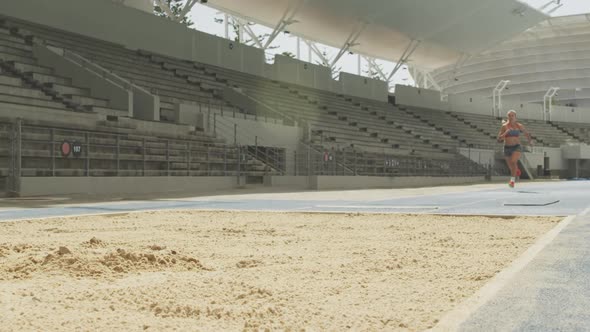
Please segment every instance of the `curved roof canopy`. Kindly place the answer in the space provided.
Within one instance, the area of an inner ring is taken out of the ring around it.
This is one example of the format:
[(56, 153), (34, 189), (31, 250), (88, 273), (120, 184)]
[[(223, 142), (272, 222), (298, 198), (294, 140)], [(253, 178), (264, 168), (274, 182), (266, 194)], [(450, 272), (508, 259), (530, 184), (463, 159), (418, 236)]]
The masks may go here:
[(588, 29), (590, 25), (590, 14), (578, 14), (574, 15), (562, 16), (556, 17), (552, 17), (541, 23), (527, 30), (523, 33), (516, 36), (507, 42), (511, 43), (528, 42), (545, 38), (554, 38), (562, 36), (573, 36), (580, 33), (588, 33)]
[(252, 0), (245, 1), (227, 0), (209, 0), (208, 5), (215, 8), (266, 26), (275, 27), (284, 22), (288, 23), (283, 29), (301, 37), (335, 47), (341, 48), (348, 43), (351, 51), (373, 57), (397, 62), (412, 44), (419, 44), (409, 59), (412, 65), (432, 69), (457, 62), (465, 54), (476, 54), (496, 44), (513, 37), (549, 17), (544, 14), (516, 0), (358, 0)]
[(444, 86), (447, 93), (471, 96), (481, 95), (489, 97), (500, 80), (510, 80), (508, 90), (503, 92), (503, 97), (506, 101), (519, 103), (542, 102), (547, 91), (553, 87), (561, 88), (553, 100), (561, 104), (573, 104), (583, 107), (590, 107), (590, 70), (587, 69), (590, 62), (590, 54), (587, 50), (590, 44), (590, 14), (582, 14), (551, 18), (465, 62), (459, 70), (454, 66), (441, 67), (432, 73), (432, 77), (440, 86)]

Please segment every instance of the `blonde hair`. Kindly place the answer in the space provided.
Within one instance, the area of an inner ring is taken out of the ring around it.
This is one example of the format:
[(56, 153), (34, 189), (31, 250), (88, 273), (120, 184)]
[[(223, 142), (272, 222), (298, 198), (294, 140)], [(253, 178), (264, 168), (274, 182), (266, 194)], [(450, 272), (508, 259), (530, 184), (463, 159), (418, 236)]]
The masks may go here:
[(509, 122), (508, 119), (509, 115), (513, 112), (516, 117), (516, 111), (514, 110), (509, 110), (506, 114), (507, 119), (502, 119), (502, 123), (503, 125)]

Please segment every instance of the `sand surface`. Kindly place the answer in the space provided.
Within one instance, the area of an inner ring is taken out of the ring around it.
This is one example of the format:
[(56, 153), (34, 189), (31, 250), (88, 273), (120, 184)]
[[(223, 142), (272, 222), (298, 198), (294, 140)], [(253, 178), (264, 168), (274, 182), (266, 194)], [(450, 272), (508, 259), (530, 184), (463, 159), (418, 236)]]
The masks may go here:
[(377, 331), (386, 330), (417, 331), (432, 327), (448, 311), (479, 288), (561, 220), (555, 217), (518, 217), (514, 218), (377, 214), (338, 214), (163, 211), (100, 216), (74, 217), (0, 223), (0, 331), (173, 331), (267, 330), (308, 331)]

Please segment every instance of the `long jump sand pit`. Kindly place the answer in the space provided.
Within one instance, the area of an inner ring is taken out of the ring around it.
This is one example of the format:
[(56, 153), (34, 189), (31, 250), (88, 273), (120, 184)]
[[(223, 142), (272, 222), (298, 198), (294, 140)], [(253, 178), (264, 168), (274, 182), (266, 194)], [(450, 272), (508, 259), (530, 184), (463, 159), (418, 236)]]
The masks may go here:
[(392, 330), (423, 330), (435, 325), (444, 314), (473, 293), (562, 219), (554, 217), (519, 217), (515, 218), (417, 215), (163, 211), (110, 215), (60, 218), (0, 223), (0, 331), (37, 330), (41, 331), (108, 330), (140, 331), (176, 330), (183, 331), (300, 330), (361, 331)]

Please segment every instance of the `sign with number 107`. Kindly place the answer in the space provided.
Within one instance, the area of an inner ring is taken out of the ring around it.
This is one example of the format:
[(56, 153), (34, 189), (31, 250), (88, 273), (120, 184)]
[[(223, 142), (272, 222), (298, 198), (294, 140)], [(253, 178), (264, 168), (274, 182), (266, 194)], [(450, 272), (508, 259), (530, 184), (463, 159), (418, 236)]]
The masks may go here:
[(76, 141), (72, 143), (72, 154), (75, 156), (73, 157), (77, 157), (81, 156), (82, 152), (82, 146), (78, 141), (77, 143)]

